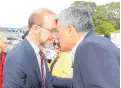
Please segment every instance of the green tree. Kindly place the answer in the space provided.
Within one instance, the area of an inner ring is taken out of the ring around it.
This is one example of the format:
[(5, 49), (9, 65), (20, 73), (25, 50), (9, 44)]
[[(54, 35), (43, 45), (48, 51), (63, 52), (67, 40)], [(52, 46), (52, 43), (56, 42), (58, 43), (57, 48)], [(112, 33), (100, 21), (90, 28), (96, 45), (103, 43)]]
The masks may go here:
[(105, 21), (108, 21), (108, 15), (106, 13), (106, 8), (105, 10), (104, 6), (97, 6), (97, 7), (93, 15), (93, 19), (94, 25), (95, 27), (102, 24), (104, 20)]
[(108, 19), (114, 26), (118, 31), (120, 28), (120, 2), (112, 2), (110, 3), (109, 3), (105, 5), (106, 11), (107, 11)]
[(95, 30), (98, 34), (103, 35), (107, 37), (110, 37), (110, 33), (116, 31), (116, 30), (112, 24), (110, 22), (104, 21), (102, 24), (95, 27)]
[(90, 2), (80, 1), (76, 1), (70, 6), (75, 6), (81, 8), (79, 7), (84, 7), (89, 8), (89, 9), (93, 15), (94, 10), (95, 12), (96, 7), (96, 3), (94, 2)]
[(98, 25), (102, 24), (103, 21), (108, 21), (114, 25), (114, 26), (117, 30), (120, 29), (120, 3), (118, 2), (112, 2), (110, 3), (109, 3), (105, 5), (103, 5), (97, 6), (95, 11), (93, 15), (93, 20), (95, 27)]

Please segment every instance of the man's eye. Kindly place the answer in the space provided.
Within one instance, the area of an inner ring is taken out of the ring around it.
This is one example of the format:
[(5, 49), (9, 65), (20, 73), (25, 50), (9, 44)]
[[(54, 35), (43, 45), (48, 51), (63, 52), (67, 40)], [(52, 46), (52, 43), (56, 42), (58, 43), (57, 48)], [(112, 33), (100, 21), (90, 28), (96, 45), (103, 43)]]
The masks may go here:
[(57, 33), (59, 32), (55, 29), (53, 29), (52, 32)]

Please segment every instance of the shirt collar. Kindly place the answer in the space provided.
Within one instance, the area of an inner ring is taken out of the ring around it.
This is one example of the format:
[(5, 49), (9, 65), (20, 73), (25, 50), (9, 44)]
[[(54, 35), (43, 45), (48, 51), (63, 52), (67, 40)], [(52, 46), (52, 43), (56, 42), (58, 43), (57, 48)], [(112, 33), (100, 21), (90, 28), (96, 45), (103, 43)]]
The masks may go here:
[(27, 39), (34, 50), (36, 54), (39, 54), (40, 48), (35, 45), (27, 35), (26, 39)]
[(76, 50), (78, 46), (83, 40), (87, 33), (87, 31), (81, 39), (80, 37), (80, 39), (73, 48), (72, 51), (73, 54), (75, 55)]

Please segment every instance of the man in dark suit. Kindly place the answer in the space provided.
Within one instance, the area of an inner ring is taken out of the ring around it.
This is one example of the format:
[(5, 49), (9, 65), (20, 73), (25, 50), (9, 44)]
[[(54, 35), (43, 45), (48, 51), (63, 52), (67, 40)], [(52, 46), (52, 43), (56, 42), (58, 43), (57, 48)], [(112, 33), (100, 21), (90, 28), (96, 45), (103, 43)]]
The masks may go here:
[(55, 19), (55, 14), (49, 10), (42, 8), (44, 9), (39, 9), (33, 12), (30, 17), (28, 23), (29, 28), (29, 32), (26, 38), (20, 43), (16, 46), (8, 53), (5, 64), (4, 73), (4, 77), (3, 88), (52, 88), (52, 85), (58, 87), (64, 88), (67, 87), (67, 88), (72, 86), (71, 81), (72, 80), (68, 79), (53, 77), (51, 76), (48, 70), (44, 55), (41, 49), (41, 48), (46, 42), (51, 41), (51, 32), (56, 28)]
[(120, 88), (120, 79), (119, 62), (120, 56), (118, 48), (108, 39), (100, 36), (94, 32), (94, 28), (92, 20), (91, 15), (87, 8), (83, 8), (71, 7), (67, 9), (63, 11), (62, 11), (58, 17), (57, 22), (57, 27), (58, 35), (60, 43), (61, 49), (64, 51), (68, 51), (72, 49), (72, 53), (74, 54), (74, 61), (73, 80), (73, 88)]

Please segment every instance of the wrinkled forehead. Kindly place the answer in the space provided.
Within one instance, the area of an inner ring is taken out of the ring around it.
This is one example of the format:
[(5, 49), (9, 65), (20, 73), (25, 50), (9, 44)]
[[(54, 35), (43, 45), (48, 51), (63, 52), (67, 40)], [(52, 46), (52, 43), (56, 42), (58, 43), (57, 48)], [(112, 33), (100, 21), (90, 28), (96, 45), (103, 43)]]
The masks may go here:
[(61, 22), (62, 21), (56, 20), (56, 27), (58, 28), (59, 27), (63, 27), (63, 26)]
[(56, 16), (53, 14), (46, 14), (44, 17), (43, 23), (44, 27), (51, 28), (49, 29), (56, 28)]

